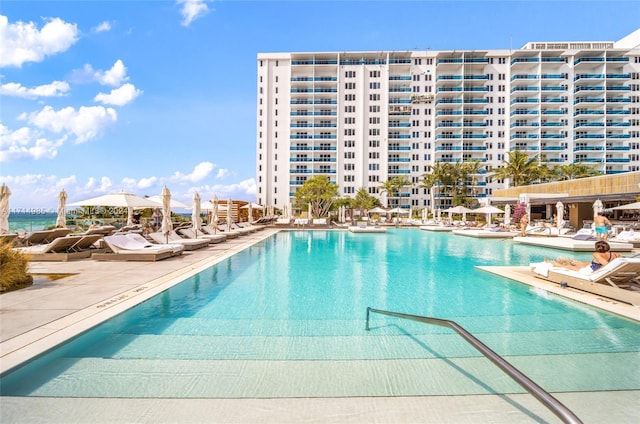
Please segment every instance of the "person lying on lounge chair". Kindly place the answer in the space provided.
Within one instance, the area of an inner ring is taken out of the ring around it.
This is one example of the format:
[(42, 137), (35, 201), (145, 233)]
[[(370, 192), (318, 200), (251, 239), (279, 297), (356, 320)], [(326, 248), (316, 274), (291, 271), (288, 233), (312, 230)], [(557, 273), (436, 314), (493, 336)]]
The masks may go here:
[(572, 259), (567, 259), (559, 258), (550, 262), (555, 266), (577, 271), (591, 272), (596, 271), (607, 264), (614, 259), (621, 257), (618, 253), (612, 252), (610, 250), (610, 245), (605, 241), (597, 241), (595, 244), (595, 251), (593, 254), (593, 258), (591, 262), (580, 261)]

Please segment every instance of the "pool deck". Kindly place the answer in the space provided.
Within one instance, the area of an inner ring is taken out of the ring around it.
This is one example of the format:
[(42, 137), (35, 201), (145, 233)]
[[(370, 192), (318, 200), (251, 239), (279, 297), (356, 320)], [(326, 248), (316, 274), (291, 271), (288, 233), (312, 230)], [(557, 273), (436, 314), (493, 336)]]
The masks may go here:
[[(198, 423), (202, 422), (245, 423), (402, 423), (425, 422), (450, 423), (475, 423), (480, 421), (498, 423), (523, 423), (558, 422), (557, 418), (526, 393), (503, 395), (336, 398), (222, 399), (105, 399), (16, 397), (0, 397), (0, 423), (110, 423), (114, 422), (159, 423)], [(31, 262), (29, 271), (33, 273), (72, 275), (53, 281), (39, 281), (29, 288), (0, 295), (0, 371), (4, 372), (68, 339), (153, 296), (189, 277), (278, 232), (278, 227), (268, 229), (158, 262), (112, 262), (87, 259), (65, 262)], [(634, 422), (638, 418), (636, 405), (640, 390), (613, 392), (561, 393), (553, 394), (587, 422)], [(533, 277), (527, 267), (480, 267), (485, 270), (532, 286), (539, 290), (555, 293), (640, 321), (640, 309), (593, 296), (571, 289), (563, 289), (551, 283)]]

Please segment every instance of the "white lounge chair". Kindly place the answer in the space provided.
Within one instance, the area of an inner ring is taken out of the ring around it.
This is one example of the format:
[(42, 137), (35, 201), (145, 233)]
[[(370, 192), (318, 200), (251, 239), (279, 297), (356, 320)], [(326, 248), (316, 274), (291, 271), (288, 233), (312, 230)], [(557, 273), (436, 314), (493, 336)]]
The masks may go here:
[(130, 238), (123, 234), (117, 235), (105, 236), (104, 241), (113, 253), (93, 253), (92, 258), (96, 260), (114, 260), (137, 261), (155, 261), (165, 259), (174, 256), (174, 251), (172, 247), (167, 247), (159, 245), (154, 245), (148, 242), (144, 244)]
[(551, 264), (546, 262), (531, 265), (535, 276), (562, 285), (589, 292), (634, 305), (640, 306), (640, 258), (616, 258), (606, 265), (594, 272), (575, 271), (560, 267), (555, 267)]
[(23, 247), (15, 247), (14, 249), (28, 256), (31, 261), (67, 261), (73, 259), (79, 259), (91, 257), (91, 252), (87, 249), (81, 249), (76, 246), (83, 240), (85, 236), (79, 235), (69, 235), (71, 236), (58, 237), (49, 243)]
[(161, 232), (156, 232), (148, 234), (148, 237), (156, 243), (160, 244), (160, 245), (168, 243), (176, 244), (180, 244), (184, 246), (185, 250), (189, 251), (207, 247), (210, 243), (206, 240), (198, 240), (186, 239), (179, 236), (175, 231), (172, 231), (166, 235)]
[(183, 235), (189, 239), (198, 240), (207, 240), (211, 244), (219, 243), (227, 240), (226, 235), (222, 234), (206, 234), (203, 230), (197, 233), (191, 228), (183, 228), (178, 230), (179, 234)]
[[(148, 240), (138, 233), (125, 233), (124, 236), (136, 242), (145, 247), (149, 244)], [(183, 244), (171, 243), (162, 243), (156, 245), (160, 246), (167, 247), (172, 249), (174, 255), (180, 254), (185, 250), (185, 246)]]

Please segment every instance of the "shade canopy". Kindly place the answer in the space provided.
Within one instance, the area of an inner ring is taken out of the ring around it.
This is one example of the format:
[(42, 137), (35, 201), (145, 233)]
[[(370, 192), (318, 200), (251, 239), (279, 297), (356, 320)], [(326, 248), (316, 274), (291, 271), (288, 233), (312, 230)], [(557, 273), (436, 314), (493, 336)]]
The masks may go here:
[(9, 199), (11, 192), (8, 186), (3, 183), (0, 187), (0, 234), (5, 234), (9, 232), (9, 225), (8, 218), (10, 214), (9, 203)]
[(249, 209), (249, 208), (253, 209), (257, 209), (261, 210), (265, 208), (261, 205), (251, 202), (239, 208), (242, 209)]
[(390, 212), (384, 209), (379, 207), (376, 207), (367, 211), (370, 213), (382, 214), (388, 212)]
[(58, 198), (58, 207), (57, 212), (56, 227), (61, 228), (66, 228), (66, 204), (68, 196), (64, 189), (59, 192)]
[(171, 194), (169, 189), (165, 185), (160, 196), (162, 200), (162, 218), (161, 231), (167, 238), (168, 243), (168, 236), (173, 230), (173, 226), (171, 218)]
[(201, 211), (200, 207), (201, 203), (201, 199), (199, 193), (196, 191), (193, 196), (192, 203), (192, 226), (193, 230), (197, 233), (200, 228), (200, 215)]
[(444, 210), (444, 212), (457, 213), (466, 213), (475, 212), (478, 210), (473, 210), (465, 207), (463, 206), (454, 206), (456, 207), (451, 207), (447, 209)]
[[(175, 208), (182, 208), (186, 209), (190, 207), (189, 206), (179, 201), (172, 198), (171, 199), (170, 205), (172, 209)], [(162, 205), (162, 199), (160, 195), (154, 195), (156, 196), (151, 196), (147, 198), (157, 203), (157, 207)]]
[(405, 214), (409, 214), (409, 211), (401, 208), (394, 208), (387, 211), (385, 212), (388, 213), (392, 213)]
[(149, 199), (124, 192), (116, 192), (68, 204), (68, 206), (101, 206), (145, 208), (153, 208), (161, 206), (160, 204)]
[(491, 214), (500, 213), (504, 213), (504, 211), (494, 206), (488, 205), (473, 210), (472, 212), (475, 213)]
[(640, 202), (633, 202), (635, 203), (631, 203), (623, 205), (622, 205), (608, 209), (609, 210), (640, 210)]

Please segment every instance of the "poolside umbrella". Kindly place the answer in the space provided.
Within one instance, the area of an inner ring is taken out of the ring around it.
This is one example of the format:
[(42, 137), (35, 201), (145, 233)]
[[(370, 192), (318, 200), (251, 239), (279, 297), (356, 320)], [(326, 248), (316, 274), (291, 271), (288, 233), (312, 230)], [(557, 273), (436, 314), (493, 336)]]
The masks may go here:
[(213, 206), (212, 213), (212, 221), (214, 224), (214, 228), (218, 229), (217, 228), (218, 223), (219, 219), (218, 213), (219, 205), (219, 201), (216, 195), (214, 195), (212, 202)]
[(636, 202), (628, 204), (617, 206), (618, 207), (609, 208), (612, 210), (640, 210), (640, 202)]
[(59, 192), (58, 198), (58, 208), (57, 213), (58, 213), (56, 221), (56, 228), (66, 228), (66, 203), (68, 196), (64, 189)]
[(487, 205), (473, 210), (474, 213), (481, 213), (486, 214), (486, 219), (487, 223), (491, 223), (491, 215), (495, 213), (504, 213), (504, 211), (494, 206), (490, 205)]
[(426, 223), (427, 219), (427, 216), (428, 210), (426, 207), (422, 209), (421, 221), (423, 224)]
[[(175, 208), (179, 208), (188, 209), (189, 207), (188, 205), (173, 198), (171, 198), (171, 200), (170, 205), (172, 209)], [(162, 205), (162, 199), (160, 195), (154, 195), (156, 196), (151, 196), (147, 198), (157, 203), (159, 207), (160, 206)]]
[(312, 206), (311, 202), (309, 202), (308, 207), (308, 219), (310, 223), (312, 219)]
[(559, 231), (564, 225), (564, 218), (563, 220), (564, 214), (564, 207), (563, 203), (559, 201), (559, 202), (556, 203), (557, 215), (557, 220), (556, 224)]
[(127, 217), (127, 226), (132, 226), (133, 224), (133, 220), (134, 208), (132, 207), (128, 207), (127, 212), (128, 212)]
[(159, 206), (158, 203), (143, 197), (121, 191), (100, 196), (81, 201), (71, 203), (67, 206), (102, 206), (119, 207), (150, 208), (154, 208)]
[(171, 194), (169, 189), (165, 186), (162, 191), (161, 195), (162, 203), (162, 213), (161, 232), (165, 235), (167, 244), (169, 235), (173, 230), (173, 225), (171, 219)]
[(8, 186), (4, 182), (0, 188), (0, 234), (7, 234), (9, 231), (9, 227), (8, 218), (10, 214), (9, 203), (9, 199), (11, 192)]
[(510, 217), (511, 215), (511, 206), (509, 205), (505, 205), (504, 218), (504, 222), (505, 226), (509, 226), (511, 221)]
[(449, 215), (449, 219), (452, 220), (452, 214), (462, 214), (463, 216), (463, 220), (466, 220), (466, 213), (472, 212), (474, 211), (463, 206), (454, 206), (456, 207), (451, 207), (445, 210), (446, 213), (447, 211)]
[(231, 232), (232, 216), (231, 218), (232, 210), (232, 202), (231, 198), (229, 198), (227, 204), (226, 224), (226, 231)]
[(368, 211), (369, 213), (380, 214), (386, 214), (388, 211), (384, 209), (379, 207), (374, 207), (376, 208), (371, 209)]
[(594, 217), (598, 215), (599, 213), (603, 212), (604, 208), (603, 204), (600, 199), (598, 199), (594, 202), (593, 207), (593, 213)]
[(201, 202), (200, 194), (196, 191), (193, 196), (192, 209), (192, 227), (197, 236), (197, 232), (200, 228), (200, 224)]

